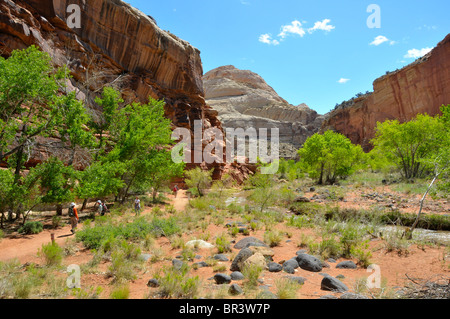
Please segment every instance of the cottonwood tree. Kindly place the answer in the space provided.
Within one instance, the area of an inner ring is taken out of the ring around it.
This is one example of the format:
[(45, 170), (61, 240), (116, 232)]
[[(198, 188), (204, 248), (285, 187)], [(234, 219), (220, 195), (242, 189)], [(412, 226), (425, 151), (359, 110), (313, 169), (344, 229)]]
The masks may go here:
[(426, 175), (433, 171), (433, 167), (430, 163), (429, 159), (435, 155), (440, 149), (445, 130), (444, 124), (439, 120), (439, 116), (433, 117), (426, 114), (419, 114), (412, 120), (401, 124), (398, 120), (389, 120), (382, 123), (377, 123), (375, 138), (371, 141), (374, 146), (373, 151), (383, 155), (388, 162), (396, 166), (404, 178), (408, 179), (427, 176)]
[(316, 179), (318, 184), (333, 184), (340, 178), (344, 178), (350, 176), (357, 168), (364, 156), (361, 146), (352, 144), (348, 138), (341, 134), (331, 131), (327, 131), (322, 134), (317, 133), (308, 138), (301, 149), (298, 152), (300, 158), (299, 162), (299, 166), (308, 173), (311, 178)]

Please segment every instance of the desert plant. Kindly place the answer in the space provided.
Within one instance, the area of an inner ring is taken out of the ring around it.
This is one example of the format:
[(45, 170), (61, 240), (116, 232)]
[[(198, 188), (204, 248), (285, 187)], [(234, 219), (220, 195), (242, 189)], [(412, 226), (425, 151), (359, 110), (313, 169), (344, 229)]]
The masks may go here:
[(271, 247), (275, 247), (279, 245), (282, 240), (283, 235), (281, 231), (277, 230), (274, 230), (270, 231), (266, 231), (264, 234), (264, 242), (268, 244)]
[(64, 254), (64, 250), (55, 242), (50, 243), (42, 245), (42, 247), (38, 252), (38, 256), (44, 259), (47, 266), (48, 265), (49, 266), (60, 265), (63, 259)]
[(110, 298), (113, 299), (127, 299), (129, 298), (130, 290), (129, 286), (125, 285), (120, 285), (116, 287), (115, 287), (110, 294)]
[(244, 282), (245, 288), (246, 288), (251, 290), (256, 288), (258, 285), (258, 280), (263, 270), (264, 269), (260, 266), (253, 264), (247, 264), (242, 268), (242, 273), (246, 279), (245, 284)]
[(21, 234), (37, 234), (43, 231), (43, 225), (41, 222), (35, 221), (28, 221), (30, 222), (27, 222), (17, 231)]
[(218, 253), (223, 253), (231, 251), (231, 246), (230, 242), (225, 234), (222, 234), (216, 238), (216, 247), (218, 251)]
[(301, 287), (301, 286), (297, 281), (286, 278), (281, 278), (275, 281), (276, 288), (276, 296), (280, 299), (295, 299), (298, 291)]

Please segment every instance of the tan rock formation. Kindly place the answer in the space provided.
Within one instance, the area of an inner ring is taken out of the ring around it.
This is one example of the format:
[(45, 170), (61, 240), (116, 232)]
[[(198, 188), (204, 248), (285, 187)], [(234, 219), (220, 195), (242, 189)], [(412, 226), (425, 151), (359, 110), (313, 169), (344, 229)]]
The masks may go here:
[(255, 73), (247, 70), (240, 70), (232, 66), (223, 66), (208, 72), (203, 77), (206, 101), (213, 109), (217, 110), (219, 118), (224, 128), (254, 128), (258, 130), (262, 128), (278, 128), (280, 133), (281, 155), (287, 157), (293, 157), (296, 151), (305, 141), (311, 135), (318, 131), (324, 118), (304, 104), (294, 107), (276, 93), (274, 89), (267, 84), (262, 77)]
[(439, 114), (442, 104), (450, 104), (450, 33), (430, 53), (401, 69), (376, 79), (373, 84), (374, 92), (361, 97), (347, 103), (345, 107), (339, 107), (328, 114), (321, 130), (332, 129), (345, 135), (351, 139), (353, 143), (362, 145), (364, 150), (369, 151), (372, 147), (370, 141), (374, 136), (377, 122), (396, 119), (402, 122), (410, 120), (420, 113), (426, 113), (432, 116)]

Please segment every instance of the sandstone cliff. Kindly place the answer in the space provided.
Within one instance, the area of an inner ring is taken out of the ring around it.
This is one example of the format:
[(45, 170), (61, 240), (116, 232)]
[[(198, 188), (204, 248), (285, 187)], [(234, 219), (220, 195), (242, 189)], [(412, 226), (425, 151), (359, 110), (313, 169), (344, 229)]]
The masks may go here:
[(397, 119), (402, 122), (410, 120), (420, 113), (426, 113), (432, 116), (439, 114), (441, 105), (450, 103), (450, 33), (430, 53), (401, 69), (376, 79), (373, 84), (373, 92), (365, 95), (343, 104), (333, 111), (326, 115), (327, 119), (320, 130), (332, 129), (345, 135), (351, 139), (353, 143), (362, 145), (364, 150), (369, 151), (372, 147), (370, 141), (374, 136), (377, 123), (387, 120)]
[(263, 128), (278, 128), (280, 133), (280, 154), (285, 157), (292, 157), (309, 136), (317, 132), (321, 125), (323, 118), (305, 104), (294, 106), (290, 104), (278, 95), (273, 88), (268, 85), (261, 76), (251, 71), (238, 69), (233, 66), (224, 66), (207, 72), (203, 78), (206, 102), (214, 109), (218, 111), (218, 116), (224, 128), (241, 128), (245, 129), (252, 128), (258, 129)]
[[(5, 0), (0, 2), (0, 53), (6, 57), (15, 49), (22, 49), (34, 44), (50, 54), (57, 65), (67, 64), (71, 71), (73, 78), (69, 84), (72, 89), (79, 91), (79, 97), (84, 99), (91, 112), (100, 116), (101, 112), (93, 101), (105, 84), (113, 85), (122, 92), (127, 103), (134, 101), (147, 102), (149, 97), (166, 100), (166, 116), (172, 120), (174, 127), (183, 127), (192, 129), (194, 121), (201, 119), (205, 128), (215, 127), (222, 129), (216, 114), (205, 102), (202, 78), (203, 72), (199, 50), (174, 35), (159, 28), (154, 19), (120, 0)], [(77, 4), (81, 10), (80, 19), (80, 27), (69, 28), (68, 22), (73, 12), (67, 9), (70, 4)], [(44, 160), (53, 150), (37, 147), (31, 158), (34, 163)], [(215, 178), (219, 177), (224, 168), (216, 166)]]

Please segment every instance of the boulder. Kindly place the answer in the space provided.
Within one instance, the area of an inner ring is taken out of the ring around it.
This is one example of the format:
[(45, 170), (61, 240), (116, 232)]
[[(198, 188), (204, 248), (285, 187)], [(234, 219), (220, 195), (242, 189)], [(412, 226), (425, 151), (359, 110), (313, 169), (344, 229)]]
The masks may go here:
[(231, 279), (232, 280), (230, 276), (225, 274), (219, 273), (220, 274), (215, 274), (214, 277), (213, 277), (216, 283), (217, 284), (221, 285), (223, 284), (227, 284), (231, 283)]
[(343, 283), (339, 280), (333, 277), (330, 276), (326, 276), (322, 279), (321, 284), (321, 289), (323, 290), (337, 292), (344, 292), (348, 291), (348, 287)]
[(253, 255), (253, 252), (248, 248), (242, 248), (233, 260), (231, 265), (230, 268), (231, 271), (238, 271), (242, 270), (243, 264), (247, 259)]
[(313, 272), (319, 272), (323, 269), (322, 262), (322, 261), (315, 257), (311, 255), (306, 254), (302, 253), (304, 254), (298, 254), (296, 258), (297, 261), (299, 265), (299, 267), (305, 270)]
[(352, 261), (348, 260), (350, 261), (343, 261), (337, 264), (336, 267), (336, 268), (341, 269), (357, 269), (357, 265)]
[(254, 254), (248, 258), (243, 262), (243, 267), (255, 266), (260, 267), (263, 269), (266, 269), (267, 267), (267, 263), (265, 258), (260, 252)]
[(234, 248), (237, 249), (242, 249), (251, 246), (257, 246), (255, 245), (267, 247), (269, 246), (262, 241), (254, 237), (249, 236), (251, 237), (246, 237), (242, 239), (234, 245)]

